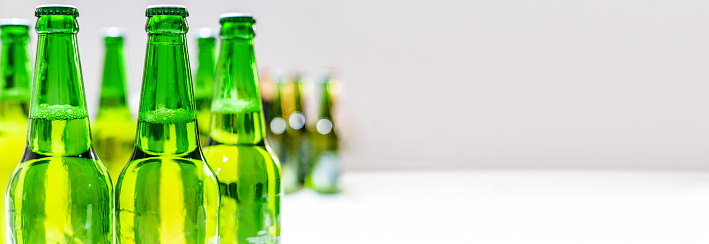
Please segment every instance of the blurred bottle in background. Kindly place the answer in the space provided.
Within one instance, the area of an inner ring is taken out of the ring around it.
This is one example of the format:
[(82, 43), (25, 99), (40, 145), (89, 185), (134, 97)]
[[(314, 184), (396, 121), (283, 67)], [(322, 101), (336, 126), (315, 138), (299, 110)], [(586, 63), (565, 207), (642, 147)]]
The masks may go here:
[(124, 38), (121, 29), (114, 27), (104, 29), (105, 55), (103, 73), (98, 113), (93, 125), (93, 134), (97, 153), (108, 170), (114, 184), (117, 179), (122, 169), (129, 160), (133, 150), (133, 146), (136, 128), (136, 122), (133, 118), (127, 104), (126, 83), (126, 74), (124, 54)]
[(306, 114), (304, 111), (304, 96), (303, 91), (305, 87), (304, 79), (300, 73), (296, 73), (291, 79), (281, 86), (281, 104), (286, 124), (286, 131), (283, 141), (283, 145), (285, 148), (285, 159), (282, 163), (284, 188), (286, 193), (294, 192), (302, 188), (304, 181), (309, 154), (308, 133), (306, 126)]
[(264, 111), (266, 120), (267, 136), (268, 143), (275, 156), (278, 158), (279, 162), (284, 162), (286, 159), (286, 151), (284, 146), (284, 142), (286, 127), (287, 126), (286, 121), (283, 117), (283, 111), (281, 95), (282, 85), (283, 87), (282, 76), (279, 75), (275, 82), (271, 78), (271, 76), (262, 76), (268, 79), (261, 84), (265, 86), (271, 86), (271, 89), (260, 89), (264, 92), (270, 93), (271, 100), (267, 106), (265, 101), (264, 104)]
[(204, 148), (205, 158), (217, 174), (221, 195), (219, 215), (219, 243), (280, 243), (280, 233), (281, 170), (274, 156), (267, 150), (265, 127), (254, 54), (253, 43), (255, 19), (249, 14), (229, 13), (221, 16), (222, 28), (220, 34), (220, 49), (215, 87), (212, 119), (208, 143)]
[(260, 91), (263, 111), (264, 115), (265, 121), (269, 122), (272, 118), (272, 108), (274, 100), (275, 94), (277, 90), (276, 84), (268, 69), (261, 69), (258, 71), (259, 75)]
[[(30, 95), (30, 64), (28, 52), (29, 32), (29, 21), (24, 19), (0, 19), (0, 39), (2, 46), (0, 54), (0, 156), (0, 182), (6, 183), (22, 156), (25, 146), (28, 117), (28, 110)], [(5, 225), (0, 225), (0, 243), (5, 243)], [(1, 204), (0, 209), (0, 217), (5, 220), (5, 204)]]
[(194, 80), (194, 92), (196, 111), (200, 141), (200, 145), (206, 145), (210, 124), (211, 109), (212, 97), (214, 92), (215, 70), (215, 57), (216, 35), (210, 28), (201, 28), (197, 39), (198, 45), (198, 65)]
[(76, 18), (79, 14), (75, 7), (66, 5), (41, 5), (36, 8), (36, 30), (38, 34), (36, 64), (31, 97), (29, 128), (25, 151), (8, 184), (6, 196), (6, 221), (8, 240), (13, 243), (111, 243), (113, 239), (113, 187), (108, 173), (93, 150), (77, 41), (78, 24)]
[(313, 155), (311, 157), (305, 184), (308, 188), (321, 193), (334, 193), (338, 192), (338, 182), (340, 170), (339, 149), (338, 138), (334, 121), (332, 115), (339, 91), (339, 83), (333, 77), (332, 73), (328, 73), (321, 81), (319, 88), (320, 95), (318, 116), (313, 129), (310, 130), (310, 141)]

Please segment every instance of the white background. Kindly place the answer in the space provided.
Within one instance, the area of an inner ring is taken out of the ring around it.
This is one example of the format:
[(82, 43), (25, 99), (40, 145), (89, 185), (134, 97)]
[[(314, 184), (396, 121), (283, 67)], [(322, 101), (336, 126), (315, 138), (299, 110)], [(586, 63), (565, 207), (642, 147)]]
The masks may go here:
[[(481, 168), (518, 169), (560, 168), (567, 169), (709, 169), (709, 13), (709, 2), (694, 0), (669, 1), (609, 0), (584, 1), (574, 0), (429, 1), (361, 0), (337, 1), (313, 0), (219, 1), (171, 1), (189, 7), (192, 38), (199, 27), (218, 27), (218, 14), (230, 11), (253, 12), (257, 19), (256, 53), (259, 67), (273, 69), (301, 69), (313, 77), (324, 67), (336, 67), (342, 75), (344, 94), (339, 121), (344, 147), (345, 169), (350, 170), (402, 169), (477, 169)], [(126, 28), (133, 101), (137, 102), (145, 48), (144, 7), (159, 1), (105, 1), (78, 0), (63, 2), (79, 6), (79, 43), (90, 110), (96, 110), (103, 49), (98, 30), (105, 25)], [(34, 6), (48, 1), (0, 0), (0, 17), (21, 17), (33, 19)], [(195, 55), (194, 40), (190, 38), (191, 52)]]

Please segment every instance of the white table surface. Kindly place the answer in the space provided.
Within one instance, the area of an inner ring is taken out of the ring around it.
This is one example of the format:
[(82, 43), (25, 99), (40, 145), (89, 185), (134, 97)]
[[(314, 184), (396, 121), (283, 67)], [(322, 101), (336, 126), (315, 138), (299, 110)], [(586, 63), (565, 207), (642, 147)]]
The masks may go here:
[(284, 196), (282, 210), (282, 239), (284, 244), (326, 244), (425, 243), (560, 243), (567, 244), (590, 243), (664, 243), (709, 243), (709, 172), (560, 171), (388, 171), (384, 172), (353, 172), (344, 174), (342, 178), (343, 193), (335, 195), (319, 195), (305, 190)]

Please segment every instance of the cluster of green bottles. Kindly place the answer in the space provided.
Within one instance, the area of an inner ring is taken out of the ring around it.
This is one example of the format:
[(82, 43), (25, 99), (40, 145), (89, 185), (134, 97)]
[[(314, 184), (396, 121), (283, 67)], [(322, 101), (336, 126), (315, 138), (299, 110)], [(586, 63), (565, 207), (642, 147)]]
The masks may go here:
[[(300, 190), (303, 186), (320, 193), (335, 193), (339, 191), (338, 180), (340, 171), (338, 137), (335, 129), (333, 117), (333, 110), (339, 91), (339, 83), (334, 78), (331, 72), (327, 72), (313, 89), (302, 75), (298, 73), (289, 77), (279, 74), (274, 82), (268, 74), (263, 76), (262, 85), (264, 93), (263, 100), (266, 113), (268, 132), (267, 136), (270, 144), (283, 167), (283, 181), (285, 194)], [(308, 118), (305, 108), (307, 91), (313, 90), (319, 93), (316, 112), (314, 119)]]
[[(221, 15), (219, 37), (208, 33), (200, 36), (200, 63), (197, 73), (197, 84), (193, 85), (186, 41), (188, 10), (181, 5), (151, 5), (146, 9), (147, 23), (145, 27), (148, 37), (139, 110), (136, 123), (126, 102), (126, 77), (123, 52), (124, 39), (119, 29), (107, 28), (104, 37), (106, 48), (99, 110), (94, 122), (93, 141), (87, 109), (77, 41), (79, 11), (74, 6), (53, 4), (36, 7), (37, 54), (34, 76), (30, 76), (28, 52), (29, 23), (18, 20), (0, 20), (2, 51), (0, 90), (0, 172), (8, 182), (3, 214), (5, 222), (1, 240), (12, 243), (280, 243), (281, 167), (268, 146), (253, 45), (255, 19), (251, 15), (236, 13)], [(220, 45), (218, 58), (213, 54), (218, 37)]]

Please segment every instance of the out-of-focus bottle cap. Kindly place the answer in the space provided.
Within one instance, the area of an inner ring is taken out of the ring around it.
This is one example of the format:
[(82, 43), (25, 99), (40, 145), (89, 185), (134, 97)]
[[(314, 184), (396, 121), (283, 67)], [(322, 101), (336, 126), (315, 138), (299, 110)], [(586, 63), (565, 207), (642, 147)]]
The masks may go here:
[(205, 28), (200, 28), (198, 31), (198, 38), (216, 38), (216, 33), (210, 28), (209, 28), (203, 27)]
[(72, 5), (56, 4), (46, 4), (37, 6), (35, 12), (35, 16), (38, 17), (44, 15), (70, 15), (75, 17), (79, 17), (79, 12), (77, 7)]
[(162, 4), (158, 4), (156, 5), (151, 5), (146, 8), (146, 14), (145, 12), (146, 17), (148, 17), (156, 15), (177, 15), (182, 17), (186, 17), (190, 15), (186, 7), (182, 5)]
[(230, 13), (225, 13), (220, 15), (220, 24), (222, 24), (226, 22), (237, 22), (235, 23), (241, 22), (250, 23), (254, 24), (256, 22), (252, 14), (248, 13), (244, 13), (232, 12)]
[(106, 28), (102, 28), (101, 32), (104, 37), (124, 37), (124, 32), (121, 28), (115, 27), (104, 27)]
[(30, 23), (27, 19), (15, 18), (2, 18), (4, 19), (0, 19), (0, 26), (25, 26), (29, 27)]

